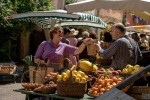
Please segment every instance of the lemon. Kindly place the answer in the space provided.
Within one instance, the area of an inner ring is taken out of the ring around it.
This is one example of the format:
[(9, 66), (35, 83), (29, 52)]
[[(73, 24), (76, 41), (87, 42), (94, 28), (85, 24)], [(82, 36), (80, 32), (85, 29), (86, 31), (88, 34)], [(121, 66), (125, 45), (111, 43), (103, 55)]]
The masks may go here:
[(82, 76), (79, 74), (76, 75), (77, 78), (81, 78)]
[(57, 78), (58, 81), (62, 81), (62, 75), (58, 75)]
[(86, 75), (83, 77), (86, 78), (87, 81), (88, 77), (87, 75)]
[(85, 75), (85, 73), (81, 71), (78, 71), (78, 72), (83, 78)]
[(67, 81), (68, 79), (67, 75), (66, 77), (65, 75), (63, 78), (63, 81)]
[(86, 83), (86, 78), (81, 78), (81, 82), (80, 80), (81, 83)]
[(63, 71), (62, 76), (65, 76), (67, 74), (64, 72)]
[(75, 82), (79, 83), (80, 82), (80, 78), (75, 78)]
[(66, 70), (66, 74), (70, 74), (70, 70)]
[(93, 65), (93, 71), (99, 70), (97, 69), (99, 68), (95, 65)]

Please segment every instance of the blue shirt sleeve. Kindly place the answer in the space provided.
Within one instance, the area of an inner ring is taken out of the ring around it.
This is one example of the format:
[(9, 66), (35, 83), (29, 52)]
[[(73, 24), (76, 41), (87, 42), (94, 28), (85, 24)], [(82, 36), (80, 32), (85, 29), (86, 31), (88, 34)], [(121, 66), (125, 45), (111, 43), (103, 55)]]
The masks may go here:
[(105, 59), (109, 59), (116, 53), (118, 49), (120, 44), (119, 41), (116, 41), (112, 43), (112, 44), (108, 49), (104, 50), (103, 49), (99, 51), (99, 54)]

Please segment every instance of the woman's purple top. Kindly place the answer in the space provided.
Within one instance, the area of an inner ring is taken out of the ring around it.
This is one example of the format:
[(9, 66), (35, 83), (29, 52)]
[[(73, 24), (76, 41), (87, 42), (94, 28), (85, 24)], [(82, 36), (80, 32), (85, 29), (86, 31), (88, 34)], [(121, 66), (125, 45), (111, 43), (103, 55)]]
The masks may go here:
[(53, 41), (43, 41), (38, 47), (37, 52), (36, 50), (35, 58), (43, 59), (47, 59), (48, 58), (51, 63), (61, 63), (63, 59), (64, 55), (74, 55), (74, 53), (77, 48), (77, 47), (72, 46), (61, 42), (59, 43), (58, 47), (54, 47), (53, 43), (51, 42)]

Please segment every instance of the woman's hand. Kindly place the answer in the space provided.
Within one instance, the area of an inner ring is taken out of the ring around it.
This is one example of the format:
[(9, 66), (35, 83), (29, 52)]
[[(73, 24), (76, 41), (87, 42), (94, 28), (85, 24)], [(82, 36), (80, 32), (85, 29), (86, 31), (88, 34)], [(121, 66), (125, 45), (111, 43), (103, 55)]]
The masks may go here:
[(74, 55), (77, 55), (81, 53), (87, 45), (91, 44), (92, 39), (91, 38), (88, 38), (84, 39), (82, 44), (81, 44), (77, 50), (76, 49)]
[(38, 58), (36, 59), (35, 57), (34, 61), (35, 63), (40, 64), (45, 64), (45, 61)]
[(86, 46), (92, 44), (94, 40), (91, 38), (87, 38), (83, 40), (83, 42)]

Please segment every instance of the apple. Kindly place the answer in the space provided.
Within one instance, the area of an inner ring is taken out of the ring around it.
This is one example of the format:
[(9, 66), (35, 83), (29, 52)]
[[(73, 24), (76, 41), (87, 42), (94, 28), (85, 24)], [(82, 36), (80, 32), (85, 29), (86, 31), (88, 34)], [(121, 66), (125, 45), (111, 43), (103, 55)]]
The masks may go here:
[(104, 71), (101, 70), (97, 72), (100, 74), (104, 74)]
[(110, 71), (114, 71), (114, 70), (111, 66), (109, 69)]
[(122, 72), (121, 70), (117, 70), (117, 71), (120, 75)]
[(100, 71), (105, 71), (105, 69), (104, 68), (100, 68)]

